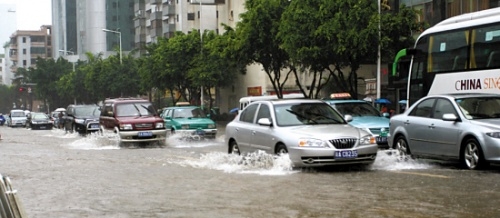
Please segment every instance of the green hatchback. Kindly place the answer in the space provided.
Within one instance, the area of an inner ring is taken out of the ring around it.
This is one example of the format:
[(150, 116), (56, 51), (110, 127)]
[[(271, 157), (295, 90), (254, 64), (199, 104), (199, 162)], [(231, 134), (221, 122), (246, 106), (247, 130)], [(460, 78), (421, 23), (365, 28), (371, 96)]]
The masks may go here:
[(198, 106), (176, 106), (172, 107), (168, 107), (163, 109), (161, 116), (164, 120), (166, 129), (171, 131), (171, 135), (179, 133), (184, 136), (198, 139), (201, 138), (215, 139), (217, 132), (216, 123), (210, 119), (210, 115), (208, 115)]

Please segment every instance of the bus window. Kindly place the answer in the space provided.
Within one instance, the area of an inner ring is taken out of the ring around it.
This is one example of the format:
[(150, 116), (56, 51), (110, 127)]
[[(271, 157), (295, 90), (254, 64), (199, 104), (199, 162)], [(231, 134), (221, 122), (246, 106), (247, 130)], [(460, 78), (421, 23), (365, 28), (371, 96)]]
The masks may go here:
[(429, 37), (429, 49), (428, 72), (441, 72), (457, 70), (462, 70), (466, 68), (467, 62), (467, 52), (468, 46), (466, 38), (468, 37), (468, 31), (464, 30), (460, 30), (456, 31), (440, 33), (436, 34)]
[(473, 30), (473, 43), (472, 48), (473, 52), (471, 55), (471, 63), (471, 68), (492, 68), (500, 66), (500, 24), (496, 24), (487, 26), (479, 28)]

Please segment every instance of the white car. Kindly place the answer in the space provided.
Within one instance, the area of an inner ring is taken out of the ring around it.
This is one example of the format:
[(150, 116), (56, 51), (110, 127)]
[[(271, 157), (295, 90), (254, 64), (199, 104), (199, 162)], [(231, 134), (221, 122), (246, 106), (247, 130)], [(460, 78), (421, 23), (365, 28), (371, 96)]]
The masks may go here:
[(24, 110), (16, 109), (12, 110), (11, 110), (7, 119), (7, 126), (12, 127), (24, 127), (26, 126), (27, 118), (26, 114)]
[(277, 99), (275, 100), (265, 100), (253, 102), (246, 106), (238, 116), (226, 126), (225, 135), (225, 141), (228, 146), (228, 152), (238, 154), (254, 152), (260, 150), (273, 154), (278, 154), (288, 153), (294, 167), (301, 167), (352, 164), (372, 164), (375, 160), (377, 154), (378, 146), (373, 135), (365, 130), (351, 126), (347, 123), (353, 119), (349, 114), (345, 118), (331, 106), (321, 100), (309, 99)]

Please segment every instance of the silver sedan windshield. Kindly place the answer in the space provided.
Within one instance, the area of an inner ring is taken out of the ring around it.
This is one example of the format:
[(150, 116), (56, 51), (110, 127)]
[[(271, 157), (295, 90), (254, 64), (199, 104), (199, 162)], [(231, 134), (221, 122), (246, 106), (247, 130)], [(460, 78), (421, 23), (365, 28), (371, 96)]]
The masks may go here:
[(275, 107), (276, 121), (278, 126), (292, 126), (303, 125), (326, 124), (344, 124), (345, 122), (341, 115), (334, 110), (330, 105), (321, 103), (302, 103), (298, 104), (276, 105)]
[(496, 118), (500, 118), (500, 97), (478, 97), (480, 98), (474, 97), (476, 98), (460, 98), (456, 99), (457, 104), (459, 105), (462, 113), (468, 119), (483, 119)]

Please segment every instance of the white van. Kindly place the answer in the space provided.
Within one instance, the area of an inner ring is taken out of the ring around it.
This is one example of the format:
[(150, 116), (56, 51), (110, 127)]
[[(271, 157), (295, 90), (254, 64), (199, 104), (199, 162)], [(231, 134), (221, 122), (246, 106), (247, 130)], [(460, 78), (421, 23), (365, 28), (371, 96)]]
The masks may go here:
[[(262, 100), (278, 99), (279, 98), (275, 95), (270, 95), (266, 96), (249, 96), (240, 98), (240, 100), (239, 111), (243, 110), (246, 106), (252, 102)], [(285, 99), (300, 98), (305, 98), (304, 94), (300, 93), (294, 93), (290, 94), (283, 94), (283, 98)]]
[(13, 109), (15, 110), (11, 110), (7, 119), (7, 126), (10, 127), (25, 127), (26, 125), (27, 118), (26, 114), (24, 110), (19, 110)]

